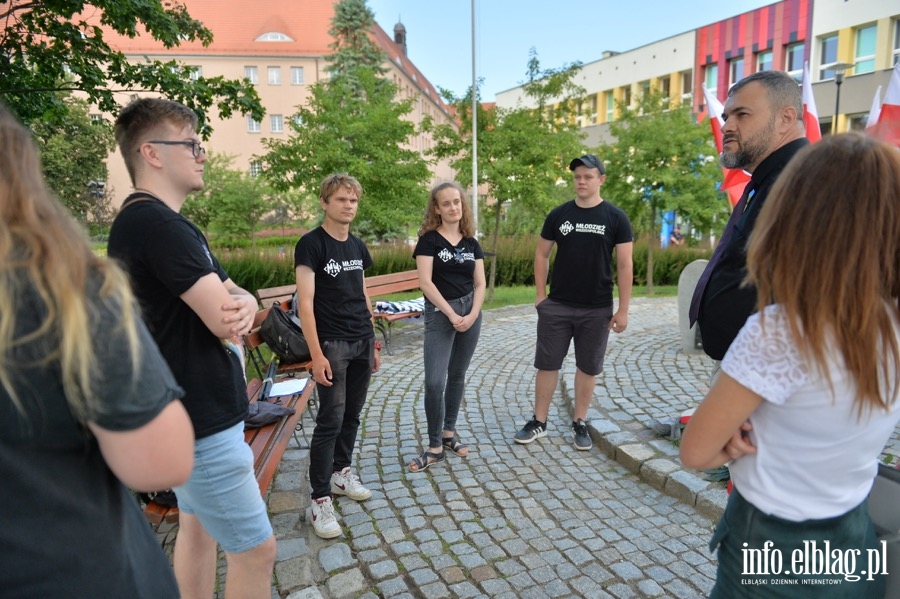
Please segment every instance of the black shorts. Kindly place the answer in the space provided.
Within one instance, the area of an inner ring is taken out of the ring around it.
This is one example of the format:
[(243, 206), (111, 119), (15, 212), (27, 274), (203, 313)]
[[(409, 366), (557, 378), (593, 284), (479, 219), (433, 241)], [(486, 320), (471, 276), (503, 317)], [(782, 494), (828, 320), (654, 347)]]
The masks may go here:
[(534, 365), (538, 370), (556, 371), (560, 369), (569, 349), (570, 342), (574, 339), (576, 367), (587, 375), (595, 376), (602, 372), (609, 333), (609, 324), (613, 314), (613, 307), (573, 307), (548, 298), (537, 305), (538, 318), (536, 351)]

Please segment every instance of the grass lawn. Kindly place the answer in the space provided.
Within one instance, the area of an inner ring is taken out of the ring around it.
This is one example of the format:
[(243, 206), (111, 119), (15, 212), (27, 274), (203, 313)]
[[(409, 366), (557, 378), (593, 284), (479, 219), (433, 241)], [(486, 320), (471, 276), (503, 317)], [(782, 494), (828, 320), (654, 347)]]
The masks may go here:
[[(535, 297), (534, 287), (528, 286), (517, 286), (513, 287), (495, 287), (492, 300), (485, 302), (484, 309), (498, 308), (511, 305), (533, 304)], [(380, 297), (374, 299), (386, 301), (398, 301), (412, 299), (423, 296), (419, 290)], [(653, 297), (667, 297), (677, 295), (677, 286), (657, 286), (654, 289)], [(633, 297), (647, 297), (647, 291), (645, 286), (636, 286), (633, 290)]]

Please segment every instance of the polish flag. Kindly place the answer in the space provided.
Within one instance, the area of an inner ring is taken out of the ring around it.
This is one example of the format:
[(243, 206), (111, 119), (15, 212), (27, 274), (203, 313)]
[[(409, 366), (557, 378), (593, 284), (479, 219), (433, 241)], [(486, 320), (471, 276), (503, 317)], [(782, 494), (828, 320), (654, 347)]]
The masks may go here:
[(866, 124), (866, 129), (873, 127), (877, 124), (879, 118), (881, 105), (881, 94), (882, 86), (879, 85), (875, 93)]
[[(722, 127), (724, 123), (722, 116), (724, 108), (721, 102), (713, 95), (709, 93), (706, 87), (702, 85), (703, 92), (717, 151), (721, 154), (723, 147)], [(723, 181), (721, 189), (727, 192), (732, 206), (736, 205), (740, 198), (747, 183), (750, 179), (750, 174), (741, 169), (728, 169), (723, 167)]]
[(808, 61), (805, 61), (803, 66), (802, 89), (803, 119), (806, 130), (806, 136), (812, 144), (821, 140), (821, 134), (818, 116), (813, 93), (811, 85), (811, 81), (809, 72)]
[(885, 93), (876, 124), (866, 130), (867, 134), (900, 147), (900, 64), (896, 64), (893, 69), (892, 77)]

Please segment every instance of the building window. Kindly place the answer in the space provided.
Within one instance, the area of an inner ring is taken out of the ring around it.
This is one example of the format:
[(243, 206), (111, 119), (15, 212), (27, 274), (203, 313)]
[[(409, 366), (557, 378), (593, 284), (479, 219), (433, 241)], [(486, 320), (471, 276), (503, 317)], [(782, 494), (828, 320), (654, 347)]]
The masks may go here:
[(854, 74), (868, 73), (874, 71), (875, 64), (876, 42), (876, 26), (871, 26), (856, 30), (855, 54), (854, 63)]
[(260, 42), (290, 42), (294, 41), (291, 37), (283, 33), (279, 32), (268, 32), (261, 35), (254, 40)]
[(596, 94), (591, 96), (590, 103), (590, 109), (589, 122), (594, 123), (597, 117), (598, 103), (598, 99)]
[(627, 109), (631, 109), (632, 105), (632, 89), (630, 85), (622, 88), (623, 90), (623, 101)]
[(687, 101), (692, 99), (693, 83), (693, 71), (686, 71), (681, 74), (682, 88), (682, 99)]
[(292, 117), (292, 120), (295, 126), (299, 127), (303, 125), (303, 119), (302, 115), (298, 114), (297, 114)]
[(837, 63), (838, 37), (837, 33), (832, 35), (820, 38), (820, 67), (819, 76), (820, 80), (829, 79), (834, 78), (834, 71), (830, 67)]
[(848, 115), (849, 125), (849, 131), (855, 131), (864, 132), (867, 124), (869, 114), (867, 113)]
[(772, 70), (773, 66), (773, 54), (771, 50), (760, 52), (757, 55), (757, 72), (761, 71)]
[(189, 77), (191, 81), (195, 81), (199, 80), (202, 76), (202, 66), (193, 66), (191, 68)]
[(900, 20), (894, 22), (893, 49), (893, 60), (892, 64), (895, 65), (900, 64)]
[(787, 45), (785, 55), (785, 70), (799, 83), (802, 79), (802, 72), (804, 60), (804, 44), (802, 43)]
[(742, 56), (731, 60), (729, 63), (729, 88), (744, 78), (744, 60)]
[(707, 90), (712, 96), (717, 96), (718, 74), (718, 65), (714, 64), (706, 66), (704, 83)]
[(671, 92), (671, 81), (669, 76), (665, 76), (660, 79), (660, 92), (663, 98), (667, 100), (670, 98)]
[(90, 114), (90, 117), (91, 123), (97, 125), (102, 124), (103, 120), (102, 116), (103, 115), (94, 113), (95, 114)]
[(259, 80), (258, 75), (258, 67), (254, 66), (244, 66), (244, 77), (252, 84), (258, 84)]
[(268, 69), (268, 85), (281, 85), (281, 67), (270, 66)]
[(291, 73), (291, 85), (300, 85), (304, 84), (304, 71), (303, 67), (291, 67), (290, 71)]
[(614, 119), (615, 103), (614, 95), (612, 91), (608, 91), (610, 92), (606, 92), (606, 121), (611, 123)]
[(283, 115), (270, 115), (270, 128), (272, 133), (282, 133), (284, 130)]
[(259, 133), (261, 130), (261, 122), (254, 120), (251, 116), (247, 116), (247, 131), (251, 133)]
[(251, 178), (259, 177), (262, 173), (262, 166), (261, 162), (257, 161), (251, 161), (250, 166), (249, 173)]

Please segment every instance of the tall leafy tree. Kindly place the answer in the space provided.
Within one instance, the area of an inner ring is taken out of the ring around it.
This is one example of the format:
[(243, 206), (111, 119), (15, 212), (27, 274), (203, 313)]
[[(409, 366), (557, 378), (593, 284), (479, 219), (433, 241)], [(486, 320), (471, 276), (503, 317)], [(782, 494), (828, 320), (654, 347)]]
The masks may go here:
[(52, 121), (42, 121), (32, 124), (32, 130), (40, 147), (44, 173), (49, 186), (74, 216), (84, 224), (90, 219), (103, 221), (108, 211), (108, 190), (105, 186), (108, 174), (106, 161), (114, 146), (112, 127), (104, 121), (92, 122), (87, 103), (68, 94), (57, 94), (57, 100), (68, 110), (68, 117), (64, 123)]
[[(286, 139), (264, 140), (267, 152), (262, 158), (266, 174), (278, 190), (295, 190), (300, 197), (317, 198), (319, 182), (333, 172), (348, 172), (361, 182), (365, 196), (353, 227), (357, 233), (373, 238), (390, 239), (405, 236), (406, 227), (419, 219), (425, 182), (431, 177), (426, 162), (409, 144), (417, 128), (406, 118), (412, 110), (412, 100), (397, 100), (397, 86), (379, 76), (384, 55), (374, 64), (371, 40), (357, 28), (374, 22), (372, 15), (362, 0), (342, 0), (336, 4), (332, 32), (338, 37), (334, 45), (335, 53), (328, 57), (333, 74), (329, 79), (312, 85), (310, 101), (300, 108), (291, 123), (292, 135)], [(312, 213), (320, 212), (316, 198), (305, 207)]]
[(206, 47), (213, 41), (212, 32), (190, 16), (185, 6), (174, 0), (38, 0), (2, 0), (0, 4), (0, 21), (5, 26), (0, 33), (0, 96), (22, 120), (29, 124), (41, 121), (65, 122), (70, 107), (58, 92), (84, 92), (89, 102), (108, 112), (118, 112), (115, 92), (147, 90), (159, 92), (192, 108), (200, 115), (202, 126), (206, 121), (206, 114), (214, 107), (224, 119), (236, 111), (261, 121), (264, 111), (254, 88), (248, 83), (219, 77), (191, 79), (191, 68), (175, 61), (147, 60), (130, 62), (122, 52), (111, 47), (105, 38), (103, 26), (127, 37), (148, 35), (168, 48), (176, 47), (183, 41), (199, 41)]
[(659, 239), (659, 217), (663, 212), (677, 211), (699, 228), (721, 227), (728, 217), (727, 203), (717, 187), (721, 172), (709, 128), (700, 126), (695, 122), (690, 106), (684, 103), (674, 106), (657, 92), (651, 92), (640, 98), (638, 106), (630, 109), (620, 104), (618, 108), (619, 118), (609, 125), (616, 141), (598, 148), (607, 168), (607, 177), (602, 194), (627, 212), (636, 231), (649, 236), (647, 275), (648, 293), (652, 293), (653, 279), (653, 251)]

